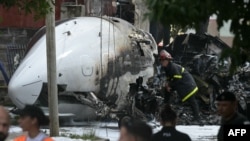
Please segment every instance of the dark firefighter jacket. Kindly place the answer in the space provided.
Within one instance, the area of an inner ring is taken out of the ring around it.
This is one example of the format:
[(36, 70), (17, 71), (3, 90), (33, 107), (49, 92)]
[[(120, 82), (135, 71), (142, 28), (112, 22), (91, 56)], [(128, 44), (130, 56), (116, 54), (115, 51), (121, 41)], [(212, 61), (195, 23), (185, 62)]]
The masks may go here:
[(198, 90), (198, 88), (194, 79), (190, 73), (183, 67), (175, 63), (171, 62), (169, 62), (168, 66), (164, 68), (163, 68), (166, 74), (167, 79), (170, 87), (174, 90), (176, 90), (178, 94), (179, 94), (182, 100), (182, 102), (186, 101), (189, 97), (193, 96)]

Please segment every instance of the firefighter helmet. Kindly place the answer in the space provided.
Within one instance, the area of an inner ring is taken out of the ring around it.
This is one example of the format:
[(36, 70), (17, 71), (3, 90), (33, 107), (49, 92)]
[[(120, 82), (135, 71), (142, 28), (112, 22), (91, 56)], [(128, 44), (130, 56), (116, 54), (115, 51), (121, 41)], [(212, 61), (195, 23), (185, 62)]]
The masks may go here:
[(170, 53), (169, 54), (166, 50), (162, 50), (160, 53), (160, 59), (163, 60), (172, 60), (173, 59)]

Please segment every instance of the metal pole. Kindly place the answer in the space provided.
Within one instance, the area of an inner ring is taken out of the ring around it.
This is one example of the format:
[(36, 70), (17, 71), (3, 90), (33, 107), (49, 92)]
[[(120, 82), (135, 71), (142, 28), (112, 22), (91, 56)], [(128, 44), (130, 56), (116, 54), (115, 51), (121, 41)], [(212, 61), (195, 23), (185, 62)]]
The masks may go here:
[(49, 108), (50, 128), (50, 136), (59, 136), (59, 126), (58, 107), (58, 96), (57, 83), (56, 85), (57, 79), (56, 59), (56, 54), (55, 35), (55, 1), (53, 0), (47, 0), (48, 4), (49, 2), (52, 9), (52, 12), (49, 12), (46, 16), (46, 31), (47, 57), (47, 66), (48, 90), (48, 98)]

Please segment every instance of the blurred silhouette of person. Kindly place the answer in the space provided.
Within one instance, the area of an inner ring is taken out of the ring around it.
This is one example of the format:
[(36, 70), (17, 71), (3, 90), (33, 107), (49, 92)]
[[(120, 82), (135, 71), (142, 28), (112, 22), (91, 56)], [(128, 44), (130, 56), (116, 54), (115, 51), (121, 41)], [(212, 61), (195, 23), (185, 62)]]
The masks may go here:
[(188, 135), (177, 130), (176, 131), (177, 116), (176, 112), (173, 110), (169, 104), (165, 104), (161, 110), (159, 116), (161, 125), (163, 126), (161, 130), (154, 134), (153, 133), (152, 141), (191, 141), (191, 139)]
[(120, 134), (119, 141), (150, 141), (152, 136), (152, 130), (151, 128), (146, 122), (139, 120), (128, 118), (128, 119), (121, 121), (120, 130)]
[(10, 125), (10, 117), (9, 113), (4, 107), (0, 105), (0, 141), (4, 141), (8, 136), (9, 129)]
[(53, 139), (41, 131), (40, 132), (40, 127), (49, 125), (49, 118), (45, 116), (45, 115), (41, 108), (34, 105), (26, 105), (25, 108), (24, 108), (17, 113), (20, 115), (18, 122), (19, 122), (19, 126), (21, 127), (23, 131), (27, 132), (27, 135), (22, 135), (15, 138), (14, 141), (53, 141)]
[(227, 125), (249, 125), (250, 123), (246, 116), (243, 115), (237, 112), (237, 109), (238, 101), (236, 98), (235, 94), (231, 92), (226, 91), (217, 96), (216, 100), (217, 104), (217, 111), (219, 116), (221, 116), (221, 125), (217, 135), (218, 141), (224, 141), (223, 134), (224, 130), (224, 126)]

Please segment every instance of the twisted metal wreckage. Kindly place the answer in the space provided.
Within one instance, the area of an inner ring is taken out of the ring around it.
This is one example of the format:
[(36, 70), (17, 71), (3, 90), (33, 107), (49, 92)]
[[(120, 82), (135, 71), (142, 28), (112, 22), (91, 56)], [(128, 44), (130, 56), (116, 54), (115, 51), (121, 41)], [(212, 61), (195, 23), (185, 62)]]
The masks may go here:
[[(173, 61), (185, 67), (193, 76), (199, 88), (199, 92), (196, 96), (200, 106), (200, 115), (202, 119), (200, 123), (194, 122), (191, 108), (188, 104), (182, 103), (175, 91), (171, 92), (172, 96), (170, 103), (177, 112), (179, 116), (178, 124), (201, 124), (210, 125), (219, 124), (219, 118), (216, 113), (216, 106), (215, 99), (218, 94), (226, 90), (230, 91), (236, 94), (236, 95), (239, 100), (238, 111), (250, 118), (250, 63), (246, 62), (243, 66), (239, 67), (236, 72), (231, 76), (229, 72), (230, 58), (219, 61), (222, 50), (230, 47), (217, 37), (206, 34), (184, 34), (176, 37), (174, 41), (165, 47), (159, 49), (164, 49), (171, 53), (174, 59)], [(147, 119), (154, 118), (152, 115), (157, 116), (158, 108), (163, 103), (164, 91), (162, 91), (166, 79), (159, 66), (160, 63), (156, 59), (155, 66), (156, 72), (154, 77), (148, 81), (147, 86), (137, 85), (136, 89), (140, 91), (135, 96), (135, 104), (147, 117)]]
[[(58, 95), (59, 102), (58, 104), (60, 121), (66, 125), (79, 125), (83, 121), (103, 118), (115, 119), (119, 120), (127, 116), (149, 120), (155, 119), (157, 116), (158, 108), (164, 103), (164, 94), (162, 93), (164, 77), (158, 69), (157, 64), (157, 45), (151, 34), (138, 29), (129, 23), (119, 18), (101, 17), (81, 17), (58, 22), (56, 26), (57, 73)], [(201, 115), (204, 119), (204, 124), (216, 124), (215, 107), (214, 99), (217, 94), (223, 90), (228, 89), (236, 93), (240, 100), (240, 104), (241, 112), (249, 115), (249, 80), (250, 70), (249, 64), (241, 69), (232, 78), (228, 74), (228, 66), (218, 62), (218, 58), (222, 50), (228, 46), (217, 38), (205, 34), (201, 35), (191, 34), (179, 36), (170, 44), (166, 48), (172, 55), (175, 61), (188, 69), (194, 76), (201, 91), (197, 96), (202, 110)], [(45, 27), (42, 27), (34, 36), (29, 44), (31, 47), (12, 77), (8, 86), (8, 93), (12, 101), (18, 109), (23, 108), (25, 104), (35, 104), (41, 106), (46, 111), (48, 109), (47, 75), (46, 68), (46, 54)], [(188, 105), (182, 105), (177, 98), (170, 101), (178, 113), (180, 118), (180, 124), (191, 124), (192, 114)]]
[[(250, 119), (250, 79), (249, 81), (250, 73), (250, 66), (248, 61), (242, 66), (237, 69), (236, 73), (230, 75), (229, 70), (230, 62), (230, 58), (222, 60), (220, 60), (220, 57), (222, 50), (230, 47), (227, 45), (217, 37), (212, 36), (207, 34), (185, 34), (177, 36), (172, 43), (167, 46), (166, 50), (170, 52), (173, 56), (175, 60), (174, 61), (180, 64), (190, 71), (195, 79), (199, 88), (199, 91), (196, 97), (198, 99), (201, 110), (202, 122), (204, 124), (218, 124), (219, 120), (216, 114), (216, 106), (215, 99), (218, 94), (226, 90), (230, 91), (236, 94), (236, 95), (239, 100), (239, 112), (245, 115)], [(188, 110), (188, 107), (183, 107), (177, 106), (176, 109), (179, 112), (182, 124), (192, 124), (190, 110)]]

